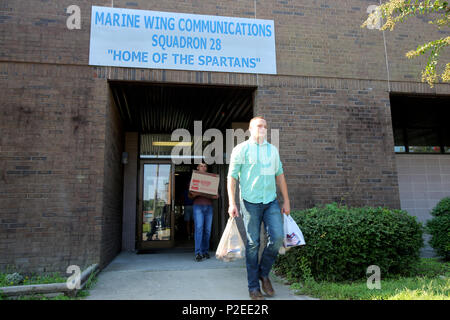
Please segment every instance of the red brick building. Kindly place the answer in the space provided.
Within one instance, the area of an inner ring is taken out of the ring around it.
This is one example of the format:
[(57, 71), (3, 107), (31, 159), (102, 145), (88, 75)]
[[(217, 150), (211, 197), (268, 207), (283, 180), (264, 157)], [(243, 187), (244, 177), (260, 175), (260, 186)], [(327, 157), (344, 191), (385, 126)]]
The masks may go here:
[[(256, 114), (267, 118), (269, 129), (279, 129), (279, 146), (293, 209), (309, 208), (317, 204), (339, 201), (351, 205), (383, 206), (406, 209), (422, 221), (428, 219), (428, 211), (439, 199), (450, 194), (450, 134), (448, 127), (449, 84), (439, 84), (432, 88), (418, 80), (427, 57), (408, 60), (404, 53), (429, 39), (443, 37), (442, 31), (437, 31), (423, 19), (413, 18), (390, 33), (359, 27), (367, 16), (366, 9), (379, 1), (258, 1), (254, 0), (188, 1), (110, 1), (21, 1), (0, 2), (0, 270), (13, 266), (24, 271), (65, 271), (68, 265), (108, 264), (120, 251), (188, 245), (182, 236), (184, 227), (179, 221), (182, 210), (182, 189), (192, 167), (171, 165), (151, 143), (160, 140), (177, 128), (192, 130), (194, 120), (203, 121), (203, 129), (216, 128), (222, 131), (240, 126)], [(255, 19), (274, 20), (277, 74), (263, 74), (133, 68), (89, 65), (90, 26), (92, 5), (98, 6)], [(210, 168), (221, 176), (221, 200), (216, 203), (212, 242), (216, 243), (226, 220), (225, 164)], [(151, 199), (144, 197), (147, 177), (154, 183), (158, 181), (166, 186), (165, 195)], [(74, 4), (80, 8), (81, 29), (68, 29), (66, 8)], [(151, 217), (158, 218), (158, 240), (149, 233)], [(448, 62), (448, 53), (440, 58)], [(161, 174), (156, 181), (154, 170)]]

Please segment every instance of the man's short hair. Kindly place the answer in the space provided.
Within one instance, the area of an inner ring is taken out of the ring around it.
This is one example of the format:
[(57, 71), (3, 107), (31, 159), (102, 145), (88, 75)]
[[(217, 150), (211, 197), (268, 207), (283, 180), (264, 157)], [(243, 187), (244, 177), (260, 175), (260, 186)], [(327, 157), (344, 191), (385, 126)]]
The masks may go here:
[(253, 117), (250, 121), (249, 124), (249, 128), (250, 128), (252, 121), (256, 120), (261, 119), (265, 121), (267, 121), (261, 116), (255, 116), (257, 117)]
[(198, 166), (201, 165), (206, 165), (204, 166), (208, 167), (208, 165), (204, 160), (200, 160), (202, 161), (196, 165)]

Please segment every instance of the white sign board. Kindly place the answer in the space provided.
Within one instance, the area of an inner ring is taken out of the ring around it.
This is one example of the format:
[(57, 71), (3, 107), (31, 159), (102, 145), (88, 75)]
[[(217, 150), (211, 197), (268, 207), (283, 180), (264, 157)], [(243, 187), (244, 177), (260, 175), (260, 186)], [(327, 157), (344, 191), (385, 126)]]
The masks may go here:
[(273, 20), (267, 20), (188, 14), (117, 8), (92, 6), (89, 65), (184, 70), (230, 72), (270, 74), (276, 74), (275, 30)]

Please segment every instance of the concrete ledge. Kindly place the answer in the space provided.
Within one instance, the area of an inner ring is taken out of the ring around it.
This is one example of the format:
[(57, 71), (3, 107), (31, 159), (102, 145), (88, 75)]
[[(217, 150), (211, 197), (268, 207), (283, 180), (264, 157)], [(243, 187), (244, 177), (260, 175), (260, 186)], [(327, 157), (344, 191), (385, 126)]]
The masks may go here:
[(90, 275), (98, 269), (98, 264), (94, 264), (89, 267), (83, 271), (80, 277), (80, 289), (70, 289), (67, 287), (67, 283), (38, 284), (32, 285), (12, 286), (4, 287), (0, 287), (0, 294), (7, 297), (16, 296), (30, 295), (35, 294), (44, 294), (63, 293), (66, 295), (75, 295), (77, 291), (84, 288)]

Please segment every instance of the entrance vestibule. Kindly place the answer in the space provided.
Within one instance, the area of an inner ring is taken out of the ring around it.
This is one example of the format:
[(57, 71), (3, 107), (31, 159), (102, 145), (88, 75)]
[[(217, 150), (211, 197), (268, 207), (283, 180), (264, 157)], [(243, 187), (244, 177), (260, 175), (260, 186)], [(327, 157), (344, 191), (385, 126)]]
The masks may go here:
[[(255, 87), (208, 86), (154, 83), (111, 81), (110, 86), (114, 104), (119, 111), (125, 133), (125, 151), (128, 155), (129, 162), (124, 166), (123, 231), (123, 250), (132, 251), (142, 251), (161, 248), (194, 248), (194, 239), (188, 236), (184, 215), (184, 192), (191, 177), (192, 171), (196, 169), (198, 161), (205, 158), (194, 151), (190, 157), (183, 156), (184, 164), (175, 164), (171, 158), (171, 152), (174, 145), (170, 134), (177, 129), (185, 129), (194, 137), (194, 121), (201, 121), (203, 133), (209, 129), (217, 129), (226, 137), (226, 129), (239, 128), (245, 129), (253, 115), (253, 110)], [(228, 167), (225, 160), (226, 154), (220, 155), (224, 162), (210, 164), (208, 171), (220, 175), (219, 200), (213, 201), (214, 215), (211, 236), (211, 250), (215, 250), (228, 218), (227, 209), (226, 175)], [(212, 141), (203, 141), (202, 150)]]

